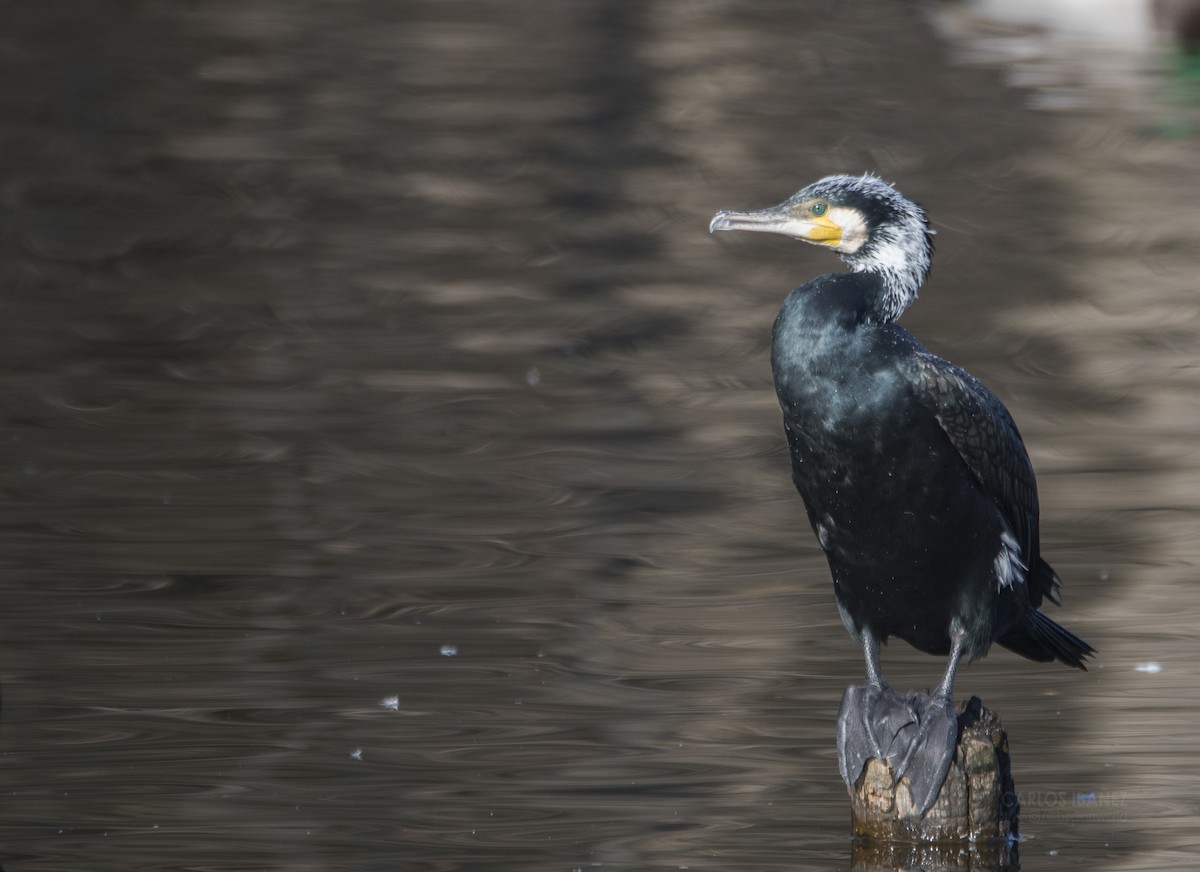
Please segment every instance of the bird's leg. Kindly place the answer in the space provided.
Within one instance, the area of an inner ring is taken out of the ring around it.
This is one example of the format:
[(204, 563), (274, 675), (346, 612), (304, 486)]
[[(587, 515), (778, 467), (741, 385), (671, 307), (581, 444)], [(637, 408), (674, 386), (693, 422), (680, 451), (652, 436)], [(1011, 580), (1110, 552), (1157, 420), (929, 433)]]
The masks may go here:
[(864, 654), (868, 683), (873, 687), (881, 689), (888, 687), (882, 676), (880, 661), (880, 647), (878, 639), (870, 632), (864, 630), (863, 641)]
[(958, 735), (958, 721), (952, 698), (953, 682), (962, 655), (963, 637), (959, 632), (953, 636), (950, 657), (946, 672), (939, 686), (928, 696), (916, 696), (910, 701), (917, 720), (916, 729), (903, 739), (901, 747), (897, 749), (898, 762), (894, 763), (896, 778), (907, 777), (916, 810), (922, 816), (936, 799), (954, 758)]
[(948, 665), (942, 681), (932, 694), (950, 701), (952, 697), (953, 685), (955, 680), (957, 669), (963, 653), (963, 642), (964, 634), (960, 631), (952, 636), (952, 645)]

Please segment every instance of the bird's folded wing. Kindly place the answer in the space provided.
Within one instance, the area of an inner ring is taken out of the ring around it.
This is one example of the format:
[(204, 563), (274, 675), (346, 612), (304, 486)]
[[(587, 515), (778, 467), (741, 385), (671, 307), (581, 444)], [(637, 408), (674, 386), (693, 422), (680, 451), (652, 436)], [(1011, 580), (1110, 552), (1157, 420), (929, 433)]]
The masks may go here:
[(962, 369), (930, 353), (922, 351), (915, 355), (916, 364), (913, 379), (916, 398), (931, 409), (951, 443), (1008, 523), (1019, 545), (1022, 557), (1028, 567), (1037, 562), (1039, 512), (1035, 475), (1016, 424), (1003, 404), (977, 379)]

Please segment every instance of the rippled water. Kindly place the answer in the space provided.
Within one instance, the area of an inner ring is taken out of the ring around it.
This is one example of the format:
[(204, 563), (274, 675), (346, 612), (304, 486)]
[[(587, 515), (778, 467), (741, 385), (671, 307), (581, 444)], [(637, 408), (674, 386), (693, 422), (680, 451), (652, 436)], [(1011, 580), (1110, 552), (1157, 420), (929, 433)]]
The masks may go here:
[[(1017, 415), (1042, 483), (1044, 551), (1068, 585), (1060, 619), (1102, 652), (1088, 675), (1028, 663), (1002, 651), (961, 674), (959, 692), (979, 694), (1005, 718), (1025, 807), (1023, 868), (1192, 868), (1200, 851), (1192, 778), (1179, 755), (1200, 705), (1194, 637), (1200, 488), (1195, 138), (1156, 134), (1153, 103), (1049, 115), (997, 65), (900, 4), (277, 2), (238, 3), (15, 5), (0, 41), (4, 315), (0, 325), (2, 536), (0, 856), (6, 869), (833, 869), (849, 865), (848, 814), (833, 752), (833, 721), (844, 685), (861, 677), (861, 657), (839, 624), (825, 567), (791, 486), (767, 361), (770, 321), (790, 286), (836, 265), (820, 252), (768, 238), (710, 239), (704, 228), (715, 209), (765, 206), (823, 173), (875, 169), (928, 206), (939, 232), (935, 275), (904, 322), (932, 347), (985, 377)], [(929, 685), (943, 664), (895, 644), (884, 659), (896, 684)]]

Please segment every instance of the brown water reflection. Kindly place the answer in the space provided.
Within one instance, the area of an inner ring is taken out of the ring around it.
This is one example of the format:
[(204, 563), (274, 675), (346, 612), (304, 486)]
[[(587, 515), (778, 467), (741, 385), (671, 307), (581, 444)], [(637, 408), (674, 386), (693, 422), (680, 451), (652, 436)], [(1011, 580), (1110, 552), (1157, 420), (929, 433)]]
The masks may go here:
[[(1102, 651), (1087, 677), (996, 654), (960, 682), (1004, 714), (1025, 805), (1024, 867), (1190, 868), (1197, 852), (1194, 798), (1173, 744), (1197, 711), (1194, 643), (1197, 498), (1194, 141), (1148, 139), (1120, 117), (1038, 115), (987, 66), (952, 66), (928, 23), (900, 4), (350, 3), (243, 1), (198, 4), (18, 5), (7, 12), (3, 65), (3, 400), (3, 779), (0, 856), (9, 869), (691, 869), (846, 868), (850, 850), (831, 732), (841, 690), (862, 668), (836, 617), (825, 569), (790, 485), (765, 352), (775, 307), (792, 284), (834, 265), (818, 253), (768, 239), (710, 240), (704, 227), (715, 208), (769, 202), (825, 172), (876, 170), (925, 203), (940, 230), (935, 276), (905, 323), (926, 342), (989, 380), (1017, 414), (1043, 482), (1045, 549), (1068, 584), (1063, 620)], [(898, 644), (886, 654), (896, 680), (926, 685), (941, 667)]]

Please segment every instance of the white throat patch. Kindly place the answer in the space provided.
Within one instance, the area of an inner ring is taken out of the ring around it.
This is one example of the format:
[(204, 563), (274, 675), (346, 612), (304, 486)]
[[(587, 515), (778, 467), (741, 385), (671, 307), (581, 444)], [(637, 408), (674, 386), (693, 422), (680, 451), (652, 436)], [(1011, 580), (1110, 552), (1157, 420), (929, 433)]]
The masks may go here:
[(832, 206), (829, 211), (829, 219), (841, 229), (841, 240), (834, 250), (840, 253), (851, 254), (857, 253), (869, 239), (869, 233), (866, 221), (859, 210), (844, 206)]

